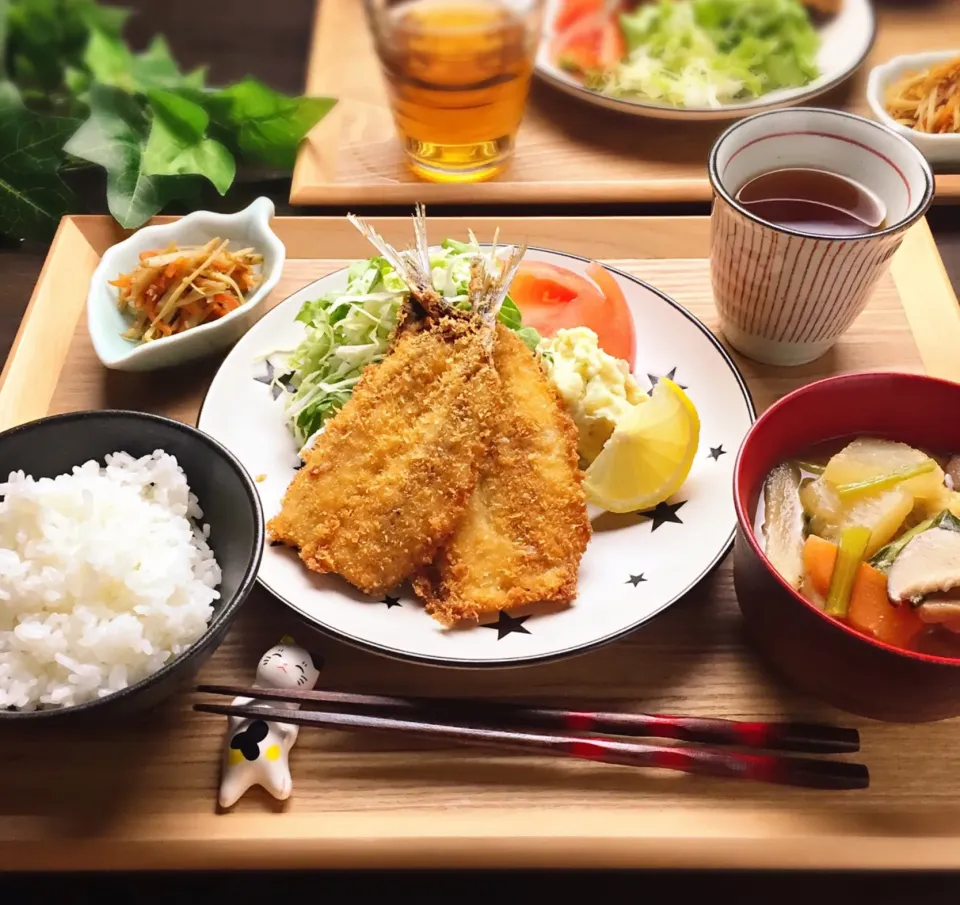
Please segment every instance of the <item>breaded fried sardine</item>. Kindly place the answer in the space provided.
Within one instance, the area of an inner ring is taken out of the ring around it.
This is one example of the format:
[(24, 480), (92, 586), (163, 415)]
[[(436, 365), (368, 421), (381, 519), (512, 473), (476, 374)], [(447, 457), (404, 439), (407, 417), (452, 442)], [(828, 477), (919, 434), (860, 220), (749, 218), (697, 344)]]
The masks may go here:
[(576, 428), (536, 358), (514, 332), (498, 324), (494, 362), (501, 381), (500, 400), (491, 425), (491, 450), (482, 467), (479, 483), (454, 534), (438, 553), (435, 561), (415, 575), (414, 588), (435, 620), (447, 625), (535, 602), (568, 603), (575, 599), (579, 564), (591, 534), (578, 459)]
[(456, 527), (476, 486), (480, 462), (488, 450), (492, 411), (497, 402), (499, 380), (493, 365), (493, 320), (502, 298), (497, 280), (475, 279), (478, 294), (469, 313), (456, 310), (433, 291), (422, 210), (418, 209), (416, 221), (417, 254), (401, 256), (360, 221), (353, 221), (389, 261), (411, 290), (410, 306), (403, 314), (391, 350), (382, 362), (365, 370), (351, 397), (318, 438), (286, 492), (280, 513), (267, 524), (271, 538), (298, 549), (302, 560), (311, 571), (337, 573), (369, 595), (391, 590), (431, 558)]

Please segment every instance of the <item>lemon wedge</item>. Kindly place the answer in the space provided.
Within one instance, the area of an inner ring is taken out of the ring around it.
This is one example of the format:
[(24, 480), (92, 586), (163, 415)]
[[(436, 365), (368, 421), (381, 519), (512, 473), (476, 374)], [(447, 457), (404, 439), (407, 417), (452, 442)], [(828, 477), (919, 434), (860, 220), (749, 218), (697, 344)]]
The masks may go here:
[(635, 407), (620, 420), (609, 440), (585, 473), (584, 487), (589, 502), (611, 512), (620, 513), (649, 509), (666, 500), (679, 490), (689, 474), (698, 448), (700, 425), (698, 413), (690, 399), (676, 383), (666, 378), (660, 378), (656, 384), (647, 403)]

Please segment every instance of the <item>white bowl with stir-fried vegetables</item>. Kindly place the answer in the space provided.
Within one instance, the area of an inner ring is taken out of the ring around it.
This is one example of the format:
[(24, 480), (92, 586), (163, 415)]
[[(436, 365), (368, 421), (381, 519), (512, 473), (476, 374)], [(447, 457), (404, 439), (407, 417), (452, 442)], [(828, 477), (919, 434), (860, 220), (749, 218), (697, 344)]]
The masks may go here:
[(875, 119), (909, 140), (921, 151), (932, 165), (957, 165), (960, 161), (960, 49), (901, 55), (877, 66), (870, 72), (867, 89), (867, 100)]
[(106, 252), (91, 280), (87, 304), (88, 328), (96, 354), (106, 367), (119, 370), (144, 371), (175, 365), (223, 350), (237, 341), (259, 317), (261, 305), (280, 278), (285, 258), (285, 247), (269, 226), (275, 207), (268, 198), (260, 198), (238, 213), (226, 214), (198, 211), (173, 223), (146, 227)]
[(946, 414), (960, 405), (960, 385), (908, 374), (861, 374), (832, 378), (804, 387), (776, 403), (753, 427), (742, 447), (735, 471), (735, 493), (739, 524), (735, 573), (739, 603), (752, 635), (781, 671), (806, 690), (845, 709), (877, 718), (914, 721), (960, 714), (960, 426)]

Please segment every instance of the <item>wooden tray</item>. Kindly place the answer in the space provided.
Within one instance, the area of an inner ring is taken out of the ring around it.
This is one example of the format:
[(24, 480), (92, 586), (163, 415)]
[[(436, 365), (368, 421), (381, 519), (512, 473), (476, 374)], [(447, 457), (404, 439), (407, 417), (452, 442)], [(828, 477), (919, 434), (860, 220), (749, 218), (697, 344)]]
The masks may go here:
[[(723, 564), (697, 591), (628, 639), (575, 659), (520, 670), (456, 672), (390, 661), (318, 636), (304, 639), (326, 656), (323, 686), (378, 693), (463, 695), (552, 701), (605, 700), (614, 706), (751, 719), (789, 718), (837, 720), (859, 725), (874, 785), (865, 792), (832, 794), (599, 765), (429, 746), (404, 739), (303, 731), (293, 755), (295, 795), (285, 808), (254, 789), (228, 814), (218, 814), (215, 804), (224, 721), (191, 711), (195, 696), (187, 689), (156, 712), (114, 729), (70, 733), (49, 727), (0, 729), (0, 869), (589, 866), (824, 868), (960, 868), (960, 796), (955, 767), (960, 721), (902, 727), (852, 719), (795, 694), (765, 673), (743, 642), (728, 562)], [(164, 375), (108, 372), (95, 360), (82, 315), (88, 281), (101, 253), (122, 235), (107, 217), (65, 218), (53, 244), (0, 384), (0, 429), (50, 413), (92, 408), (142, 407), (193, 422), (218, 360)], [(760, 409), (795, 386), (827, 374), (879, 368), (931, 373), (960, 380), (960, 312), (925, 221), (915, 226), (865, 312), (831, 354), (801, 369), (781, 370), (739, 361)], [(707, 266), (709, 227), (704, 218), (518, 219), (504, 225), (506, 238), (608, 260), (669, 292), (708, 324), (715, 324)], [(370, 249), (345, 220), (292, 218), (274, 224), (290, 255), (274, 302)], [(251, 680), (260, 654), (289, 630), (306, 635), (286, 609), (258, 589), (200, 678), (206, 682)], [(487, 241), (498, 221), (432, 221), (433, 235), (463, 235), (469, 224)], [(410, 221), (383, 219), (376, 225), (390, 241), (406, 241)]]
[[(705, 202), (712, 198), (705, 168), (709, 150), (725, 124), (681, 124), (634, 117), (586, 104), (534, 79), (529, 111), (519, 133), (516, 157), (508, 171), (481, 185), (439, 185), (421, 181), (407, 169), (397, 138), (360, 0), (322, 0), (316, 19), (306, 87), (307, 93), (339, 97), (340, 102), (303, 143), (293, 175), (290, 202), (297, 205), (450, 203)], [(876, 46), (862, 70), (839, 89), (811, 103), (870, 114), (864, 96), (869, 68), (902, 53), (960, 46), (960, 20), (953, 0), (881, 0), (878, 5), (879, 28)], [(960, 200), (960, 174), (938, 175), (937, 190), (939, 200)]]

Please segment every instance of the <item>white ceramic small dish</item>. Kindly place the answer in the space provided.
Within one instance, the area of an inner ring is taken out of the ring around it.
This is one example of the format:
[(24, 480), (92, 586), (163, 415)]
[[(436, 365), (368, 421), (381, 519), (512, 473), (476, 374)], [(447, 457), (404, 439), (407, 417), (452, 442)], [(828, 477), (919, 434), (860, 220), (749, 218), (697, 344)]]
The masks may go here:
[[(276, 208), (271, 200), (261, 196), (240, 212), (231, 214), (197, 211), (173, 223), (146, 227), (107, 250), (92, 277), (87, 300), (87, 325), (95, 351), (103, 366), (116, 370), (147, 371), (184, 363), (230, 347), (258, 320), (260, 306), (279, 280), (285, 260), (285, 247), (269, 226)], [(235, 249), (252, 245), (263, 257), (260, 284), (240, 307), (214, 322), (200, 325), (182, 333), (145, 343), (136, 344), (121, 337), (131, 323), (118, 309), (116, 289), (108, 284), (119, 275), (136, 268), (141, 251), (165, 247), (172, 242), (182, 245), (202, 244), (217, 236), (227, 239)]]
[(960, 49), (901, 55), (872, 69), (868, 78), (867, 99), (874, 117), (884, 125), (911, 141), (932, 164), (960, 164), (960, 134), (926, 134), (897, 123), (884, 109), (884, 98), (887, 87), (894, 81), (911, 72), (919, 72), (960, 56)]
[(845, 0), (839, 13), (817, 27), (822, 43), (817, 57), (821, 75), (807, 86), (774, 91), (753, 100), (714, 107), (676, 107), (636, 98), (615, 98), (587, 88), (577, 78), (557, 67), (551, 58), (551, 50), (556, 34), (553, 24), (561, 6), (561, 0), (546, 0), (545, 20), (546, 26), (536, 59), (535, 74), (562, 91), (594, 105), (633, 115), (658, 119), (687, 121), (732, 121), (763, 111), (808, 103), (815, 98), (837, 87), (855, 73), (865, 61), (874, 43), (876, 32), (876, 17), (870, 0)]

